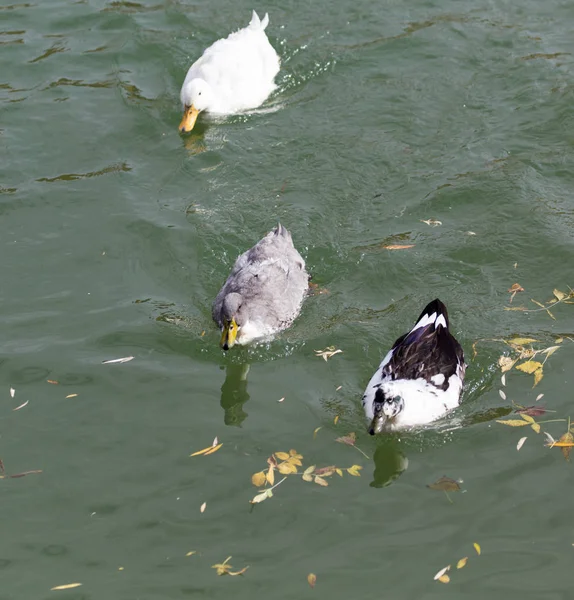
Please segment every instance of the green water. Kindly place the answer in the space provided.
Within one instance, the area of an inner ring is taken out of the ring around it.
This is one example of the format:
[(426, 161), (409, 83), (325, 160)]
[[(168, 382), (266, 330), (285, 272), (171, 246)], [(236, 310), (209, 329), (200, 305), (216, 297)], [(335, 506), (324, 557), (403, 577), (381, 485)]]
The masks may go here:
[[(0, 135), (1, 158), (0, 367), (0, 455), (8, 475), (38, 469), (43, 473), (2, 480), (1, 600), (55, 598), (120, 600), (297, 598), (362, 599), (569, 599), (574, 539), (572, 528), (572, 465), (530, 428), (510, 429), (491, 419), (510, 411), (510, 399), (529, 406), (540, 392), (551, 419), (572, 416), (574, 306), (562, 304), (547, 312), (507, 311), (504, 307), (533, 307), (572, 285), (573, 195), (574, 5), (566, 2), (370, 1), (271, 2), (254, 8), (270, 14), (269, 37), (283, 59), (278, 91), (261, 110), (213, 124), (203, 119), (189, 137), (179, 136), (179, 89), (189, 65), (211, 42), (248, 22), (253, 4), (225, 0), (209, 3), (150, 0), (131, 2), (34, 0), (0, 7), (2, 49)], [(375, 439), (368, 436), (359, 403), (363, 389), (390, 344), (410, 326), (426, 302), (438, 296), (448, 305), (453, 327), (469, 361), (464, 405), (449, 421), (423, 433)], [(279, 220), (288, 228), (323, 294), (311, 296), (293, 327), (270, 344), (222, 354), (209, 306), (238, 254), (260, 239)], [(260, 506), (248, 504), (257, 492), (250, 480), (271, 453), (293, 448), (303, 455), (303, 465), (363, 466), (361, 477), (332, 475), (326, 488), (290, 475)], [(533, 337), (538, 350), (565, 338), (544, 366), (544, 379), (532, 390), (533, 376), (514, 370), (506, 375), (506, 401), (500, 397), (499, 356), (511, 350), (498, 340), (514, 336)], [(443, 475), (462, 480), (465, 493), (444, 494), (425, 487)], [(438, 570), (468, 554), (470, 562), (445, 585), (432, 581)], [(231, 555), (233, 568), (250, 567), (243, 577), (218, 577), (211, 566)], [(224, 445), (212, 456), (189, 458), (190, 453), (210, 445), (216, 435)], [(334, 439), (353, 431), (368, 458)], [(329, 345), (344, 350), (326, 362), (314, 354)], [(557, 438), (567, 429), (563, 422), (542, 426)], [(508, 288), (516, 282), (525, 288), (509, 305)], [(75, 582), (83, 587), (57, 592), (49, 588)], [(126, 364), (101, 364), (127, 355), (136, 357)], [(388, 244), (415, 245), (411, 249), (388, 251)], [(311, 571), (318, 576), (314, 591), (305, 580)], [(515, 445), (521, 436), (529, 436), (519, 453)]]

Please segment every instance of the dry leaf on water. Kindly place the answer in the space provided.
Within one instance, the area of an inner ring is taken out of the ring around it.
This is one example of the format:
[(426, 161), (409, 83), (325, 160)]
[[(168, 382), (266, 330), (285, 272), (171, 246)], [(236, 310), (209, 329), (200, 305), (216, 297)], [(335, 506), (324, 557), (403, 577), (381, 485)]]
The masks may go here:
[(13, 411), (16, 411), (21, 409), (25, 407), (29, 402), (28, 400), (24, 402), (24, 403), (13, 409)]
[(514, 412), (521, 414), (525, 414), (534, 417), (540, 416), (544, 415), (547, 411), (544, 406), (531, 406), (527, 407), (521, 407)]
[(446, 584), (450, 582), (450, 578), (448, 574), (445, 574), (438, 578), (438, 581), (441, 581), (439, 582)]
[(76, 393), (72, 394), (70, 394), (65, 397), (67, 399), (75, 397), (76, 397), (79, 395)]
[(274, 483), (274, 469), (273, 465), (270, 465), (266, 475), (266, 481), (272, 486)]
[(512, 294), (509, 301), (511, 304), (517, 292), (524, 292), (524, 288), (519, 284), (518, 283), (514, 283), (508, 290), (508, 292)]
[(517, 419), (511, 419), (509, 420), (496, 420), (496, 422), (502, 424), (513, 427), (520, 427), (529, 425), (528, 421)]
[(328, 486), (328, 483), (323, 477), (319, 476), (315, 476), (314, 478), (314, 482), (319, 485), (324, 487)]
[(335, 441), (351, 446), (354, 446), (356, 441), (356, 435), (353, 431), (346, 436), (343, 436), (335, 439)]
[(10, 388), (10, 394), (11, 398), (14, 398), (15, 394), (15, 390), (14, 388)]
[(448, 492), (453, 491), (460, 491), (461, 489), (458, 481), (448, 477), (443, 476), (434, 483), (426, 486), (429, 488), (435, 490)]
[(451, 566), (452, 565), (448, 565), (435, 574), (434, 579), (435, 580), (439, 580), (450, 570)]
[(555, 445), (559, 445), (560, 443), (565, 444), (569, 444), (569, 445), (561, 447), (561, 450), (565, 460), (569, 461), (570, 453), (574, 444), (574, 435), (569, 431), (560, 437), (558, 441)]
[(212, 568), (216, 569), (218, 576), (227, 575), (233, 576), (242, 575), (250, 566), (245, 567), (239, 571), (234, 571), (236, 572), (231, 571), (232, 565), (228, 564), (230, 559), (233, 557), (228, 556), (223, 563), (212, 565)]
[(339, 349), (336, 349), (335, 346), (330, 346), (322, 350), (314, 350), (315, 353), (317, 357), (321, 357), (326, 361), (333, 356), (339, 353), (342, 353), (343, 351)]
[(363, 467), (359, 465), (351, 465), (353, 466), (346, 469), (349, 474), (355, 476), (360, 476), (360, 471)]
[(311, 588), (314, 588), (316, 583), (316, 575), (313, 573), (309, 573), (307, 577), (308, 584), (309, 584)]
[(543, 367), (542, 363), (537, 361), (529, 360), (516, 366), (516, 369), (526, 373), (531, 374)]
[(197, 553), (197, 551), (190, 551), (186, 553), (186, 556), (191, 556)]
[(411, 248), (415, 246), (414, 244), (405, 245), (395, 244), (390, 244), (392, 245), (387, 245), (383, 246), (384, 249), (393, 250), (402, 250)]
[(127, 356), (129, 357), (125, 357), (114, 359), (113, 359), (102, 361), (102, 364), (114, 364), (125, 363), (130, 361), (134, 359), (134, 356)]
[(190, 457), (201, 455), (207, 455), (212, 454), (217, 451), (222, 447), (222, 443), (220, 444), (215, 445), (217, 446), (210, 446), (205, 448), (190, 455)]
[(313, 465), (305, 469), (305, 470), (302, 476), (303, 481), (311, 482), (313, 479), (311, 475), (314, 471), (315, 469), (315, 465)]
[(515, 363), (516, 363), (516, 359), (513, 359), (507, 356), (504, 356), (504, 355), (499, 358), (498, 363), (501, 368), (502, 372), (504, 373), (512, 369)]
[(473, 542), (473, 546), (478, 555), (481, 555), (481, 548), (479, 544), (475, 542), (474, 544)]
[(54, 380), (47, 380), (47, 382), (51, 384), (58, 385), (59, 383), (58, 381)]
[(336, 415), (334, 419), (334, 424), (336, 425), (338, 423), (339, 419), (339, 415)]
[(533, 338), (524, 338), (518, 337), (516, 338), (510, 339), (507, 343), (514, 346), (522, 346), (533, 343), (533, 342), (537, 342), (537, 340)]
[(71, 584), (67, 584), (56, 586), (51, 588), (51, 591), (62, 590), (76, 588), (82, 585), (81, 583), (69, 583)]
[(200, 510), (200, 512), (203, 513), (204, 513), (204, 512), (206, 508), (206, 502), (205, 502), (201, 505)]
[(503, 390), (499, 390), (499, 394), (502, 399), (505, 400), (506, 400), (506, 395)]
[(318, 427), (314, 430), (313, 435), (314, 439), (315, 439), (318, 432), (322, 427)]
[(517, 451), (519, 451), (522, 447), (527, 439), (527, 437), (521, 437), (517, 444)]
[(468, 557), (464, 557), (457, 562), (457, 564), (456, 568), (459, 569), (463, 568), (467, 563), (468, 559)]
[(260, 471), (260, 472), (254, 474), (251, 479), (253, 485), (257, 487), (262, 487), (266, 482), (266, 475), (264, 471)]
[(554, 289), (553, 291), (553, 295), (555, 296), (558, 301), (563, 300), (567, 295), (559, 290), (558, 289)]

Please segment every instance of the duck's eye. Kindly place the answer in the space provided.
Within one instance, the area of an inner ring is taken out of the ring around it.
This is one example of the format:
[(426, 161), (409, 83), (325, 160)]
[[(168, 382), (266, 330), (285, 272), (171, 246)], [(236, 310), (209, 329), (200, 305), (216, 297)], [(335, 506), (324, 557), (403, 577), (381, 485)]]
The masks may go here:
[(198, 95), (201, 95), (202, 93), (203, 92), (199, 92)]

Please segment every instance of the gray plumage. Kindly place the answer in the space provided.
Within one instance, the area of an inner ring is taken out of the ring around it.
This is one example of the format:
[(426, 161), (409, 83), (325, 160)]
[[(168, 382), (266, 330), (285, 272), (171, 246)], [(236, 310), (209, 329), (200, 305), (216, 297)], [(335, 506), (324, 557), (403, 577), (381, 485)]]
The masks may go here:
[[(299, 313), (303, 299), (308, 289), (308, 275), (305, 269), (305, 262), (293, 245), (291, 233), (279, 223), (276, 228), (270, 232), (252, 248), (238, 257), (231, 273), (215, 299), (212, 314), (214, 320), (225, 333), (225, 328), (234, 319), (237, 326), (237, 337), (231, 343), (245, 344), (254, 339), (264, 337), (289, 327)], [(222, 347), (227, 350), (227, 345), (222, 338)]]

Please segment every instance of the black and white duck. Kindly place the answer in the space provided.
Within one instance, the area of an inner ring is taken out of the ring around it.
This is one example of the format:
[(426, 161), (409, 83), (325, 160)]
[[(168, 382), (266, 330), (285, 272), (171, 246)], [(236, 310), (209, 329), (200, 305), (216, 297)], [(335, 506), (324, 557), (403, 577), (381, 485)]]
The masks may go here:
[(396, 341), (367, 385), (362, 401), (366, 416), (370, 423), (369, 432), (374, 435), (383, 431), (397, 431), (425, 425), (440, 418), (459, 405), (462, 391), (466, 367), (462, 348), (449, 329), (449, 321), (446, 307), (439, 299), (435, 299), (426, 306), (412, 329)]

